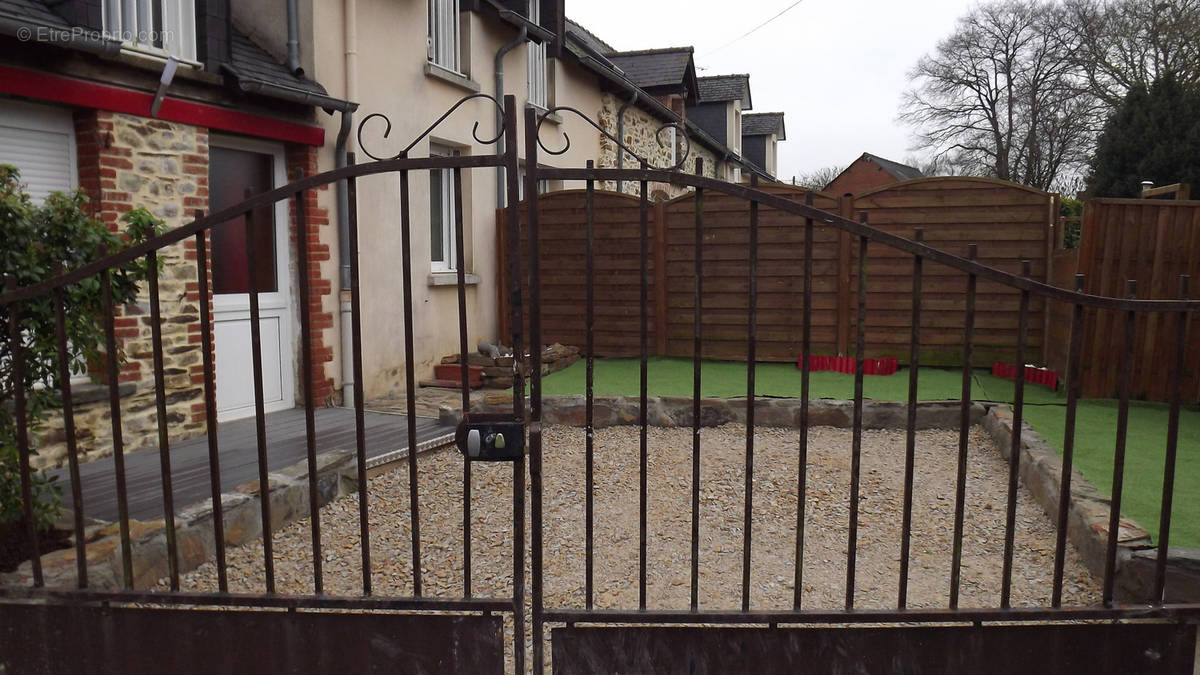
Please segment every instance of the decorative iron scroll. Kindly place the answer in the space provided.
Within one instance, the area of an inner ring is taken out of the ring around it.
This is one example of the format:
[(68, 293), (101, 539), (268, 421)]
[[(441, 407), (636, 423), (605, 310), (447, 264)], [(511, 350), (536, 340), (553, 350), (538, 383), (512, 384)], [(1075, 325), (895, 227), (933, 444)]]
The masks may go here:
[[(392, 123), (386, 114), (380, 113), (373, 113), (365, 117), (359, 124), (357, 132), (357, 139), (359, 147), (364, 154), (377, 161), (384, 160), (405, 158), (412, 149), (458, 109), (471, 99), (485, 99), (493, 104), (503, 117), (504, 111), (503, 106), (495, 97), (484, 93), (476, 93), (460, 99), (403, 149), (398, 154), (381, 156), (371, 152), (363, 141), (363, 131), (365, 126), (374, 119), (378, 118), (384, 120), (385, 126), (381, 137), (387, 139), (392, 129)], [(476, 142), (485, 145), (497, 144), (504, 135), (504, 130), (502, 125), (496, 136), (489, 139), (481, 138), (478, 133), (480, 123), (477, 119), (472, 126), (472, 135)]]
[(552, 156), (558, 156), (566, 153), (571, 147), (570, 135), (563, 131), (564, 146), (558, 150), (552, 150), (543, 143), (540, 133), (542, 126), (549, 117), (559, 112), (570, 112), (582, 119), (615, 144), (619, 150), (633, 157), (645, 168), (650, 168), (662, 170), (677, 171), (683, 168), (691, 150), (691, 140), (683, 126), (677, 122), (669, 122), (659, 126), (655, 133), (655, 137), (660, 147), (667, 147), (662, 138), (662, 133), (669, 129), (677, 130), (677, 138), (681, 137), (685, 142), (684, 151), (678, 154), (675, 164), (665, 167), (658, 167), (651, 164), (649, 160), (635, 152), (581, 111), (573, 107), (567, 106), (558, 106), (539, 114), (537, 126), (538, 136), (537, 141), (539, 146), (543, 151)]

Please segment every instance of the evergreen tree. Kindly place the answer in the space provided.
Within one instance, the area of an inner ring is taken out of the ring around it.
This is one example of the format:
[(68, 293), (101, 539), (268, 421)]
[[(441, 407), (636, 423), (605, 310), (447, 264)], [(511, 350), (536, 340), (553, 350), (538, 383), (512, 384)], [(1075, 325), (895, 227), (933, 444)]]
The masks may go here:
[(1122, 104), (1108, 120), (1100, 137), (1092, 160), (1087, 192), (1094, 197), (1136, 197), (1140, 195), (1142, 181), (1148, 180), (1157, 185), (1188, 183), (1200, 187), (1200, 87), (1183, 85), (1169, 73), (1155, 81), (1149, 88), (1135, 86), (1129, 91)]

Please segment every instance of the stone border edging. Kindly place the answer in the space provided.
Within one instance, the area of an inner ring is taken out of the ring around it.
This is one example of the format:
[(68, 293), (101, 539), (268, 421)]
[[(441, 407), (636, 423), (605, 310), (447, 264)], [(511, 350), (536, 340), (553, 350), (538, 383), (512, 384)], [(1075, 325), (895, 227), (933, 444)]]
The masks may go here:
[[(1090, 572), (1098, 577), (1104, 575), (1111, 499), (1091, 484), (1077, 468), (1073, 467), (1071, 482), (1071, 499), (1068, 516), (1068, 538), (1077, 549)], [(1114, 591), (1115, 599), (1122, 602), (1148, 602), (1152, 594), (1158, 550), (1147, 532), (1134, 521), (1122, 515), (1118, 530), (1118, 549)], [(1020, 477), (1022, 482), (1050, 517), (1057, 520), (1059, 507), (1063, 456), (1043, 439), (1027, 422), (1022, 427)], [(1168, 553), (1165, 602), (1200, 602), (1200, 550), (1171, 547)], [(1006, 459), (1010, 459), (1012, 443), (1012, 413), (1007, 405), (991, 405), (981, 423)]]

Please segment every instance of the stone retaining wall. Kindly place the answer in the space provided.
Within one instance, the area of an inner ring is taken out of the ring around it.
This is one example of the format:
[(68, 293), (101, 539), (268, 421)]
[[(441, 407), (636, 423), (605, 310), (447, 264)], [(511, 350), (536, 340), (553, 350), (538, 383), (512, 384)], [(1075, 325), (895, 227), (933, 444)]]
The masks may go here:
[[(184, 574), (215, 558), (214, 513), (210, 499), (179, 510), (175, 520), (179, 573)], [(134, 589), (149, 589), (169, 575), (165, 520), (130, 521), (130, 532)], [(94, 522), (85, 529), (88, 584), (90, 588), (111, 590), (123, 587), (123, 563), (118, 524)], [(245, 544), (262, 537), (261, 497), (257, 480), (252, 480), (221, 496), (225, 544), (229, 548)], [(269, 496), (271, 503), (271, 532), (309, 515), (307, 460), (269, 474)], [(357, 467), (353, 450), (339, 450), (318, 454), (317, 472), (318, 502), (322, 506), (340, 497), (357, 491)], [(76, 587), (76, 550), (74, 546), (43, 555), (41, 559), (46, 586), (64, 588)], [(32, 568), (28, 560), (14, 573), (0, 576), (0, 585), (32, 586)]]
[[(1076, 467), (1071, 477), (1071, 499), (1068, 516), (1068, 537), (1079, 551), (1085, 564), (1095, 576), (1104, 577), (1111, 499), (1093, 486)], [(1153, 592), (1155, 569), (1158, 551), (1147, 532), (1133, 520), (1122, 516), (1118, 530), (1118, 545), (1114, 597), (1121, 602), (1148, 602)], [(1063, 456), (1049, 446), (1033, 428), (1024, 423), (1022, 431), (1020, 475), (1022, 482), (1051, 518), (1058, 519)], [(1166, 602), (1200, 602), (1200, 550), (1171, 547), (1167, 563)], [(1012, 414), (1007, 406), (992, 406), (983, 420), (983, 425), (1005, 457), (1010, 459), (1012, 444)]]

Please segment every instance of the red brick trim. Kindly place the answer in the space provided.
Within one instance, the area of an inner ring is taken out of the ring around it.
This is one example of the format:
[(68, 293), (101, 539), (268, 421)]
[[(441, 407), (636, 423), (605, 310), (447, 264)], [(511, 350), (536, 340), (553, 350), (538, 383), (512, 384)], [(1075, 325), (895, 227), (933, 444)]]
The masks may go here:
[[(308, 302), (310, 310), (312, 358), (312, 381), (304, 384), (311, 387), (314, 400), (321, 404), (334, 404), (337, 396), (333, 378), (327, 373), (326, 364), (333, 361), (333, 351), (326, 338), (335, 327), (333, 313), (324, 308), (324, 298), (332, 295), (333, 281), (323, 271), (323, 264), (332, 258), (328, 241), (333, 235), (328, 210), (318, 205), (318, 192), (328, 189), (326, 185), (304, 193), (306, 221), (303, 225), (303, 233), (308, 245), (309, 269), (298, 271), (308, 275), (309, 295), (308, 299), (300, 298), (296, 302)], [(289, 181), (318, 173), (317, 147), (289, 143), (285, 151), (287, 176)], [(295, 201), (289, 201), (290, 240), (293, 246), (298, 246)]]

